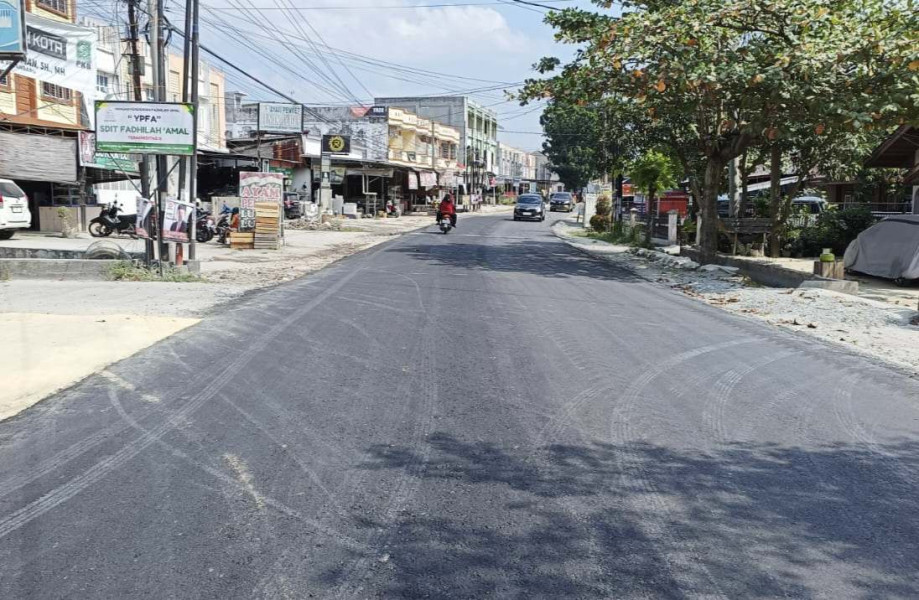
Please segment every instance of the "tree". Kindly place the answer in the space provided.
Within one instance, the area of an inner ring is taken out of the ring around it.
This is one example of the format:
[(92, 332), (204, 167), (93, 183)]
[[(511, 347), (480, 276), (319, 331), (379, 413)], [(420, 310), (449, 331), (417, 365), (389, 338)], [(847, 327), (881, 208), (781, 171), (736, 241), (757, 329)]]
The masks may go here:
[[(644, 118), (673, 133), (681, 163), (702, 175), (700, 250), (709, 257), (717, 247), (717, 200), (726, 163), (752, 146), (776, 142), (788, 126), (807, 126), (814, 132), (835, 127), (853, 132), (868, 127), (882, 127), (903, 119), (915, 118), (919, 109), (919, 63), (914, 57), (917, 38), (916, 16), (910, 0), (647, 0), (630, 3), (622, 17), (575, 9), (550, 13), (546, 20), (556, 28), (558, 41), (582, 45), (575, 59), (551, 78), (528, 80), (519, 97), (524, 101), (538, 97), (560, 99), (568, 103), (588, 103), (615, 95), (628, 101), (616, 104), (631, 111), (640, 106)], [(555, 72), (560, 61), (546, 58), (537, 66), (541, 73)], [(645, 140), (644, 147), (670, 140)], [(608, 8), (611, 2), (595, 0), (595, 4)]]
[(648, 220), (645, 235), (647, 244), (650, 245), (655, 221), (657, 217), (656, 197), (659, 191), (670, 189), (676, 185), (679, 171), (672, 158), (657, 150), (650, 150), (631, 163), (628, 169), (629, 176), (634, 186), (645, 194), (646, 211)]

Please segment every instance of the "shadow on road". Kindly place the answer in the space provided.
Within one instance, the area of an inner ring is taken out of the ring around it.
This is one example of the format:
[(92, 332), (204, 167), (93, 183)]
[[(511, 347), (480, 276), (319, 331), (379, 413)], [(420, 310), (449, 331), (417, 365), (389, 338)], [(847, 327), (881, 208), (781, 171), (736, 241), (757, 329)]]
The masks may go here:
[(471, 270), (513, 273), (527, 273), (544, 277), (557, 278), (583, 277), (628, 282), (644, 282), (634, 272), (587, 256), (555, 240), (515, 240), (495, 238), (488, 243), (477, 244), (451, 241), (457, 238), (441, 235), (445, 242), (437, 244), (420, 244), (391, 248), (386, 252), (402, 253), (411, 258), (438, 267), (449, 267), (461, 270)]
[[(388, 549), (394, 560), (384, 597), (464, 597), (575, 598), (676, 597), (720, 594), (729, 597), (846, 597), (919, 598), (919, 503), (913, 481), (904, 481), (904, 474), (919, 474), (919, 445), (913, 442), (885, 446), (876, 452), (841, 444), (810, 449), (737, 443), (715, 452), (682, 452), (648, 444), (549, 445), (530, 455), (489, 443), (463, 441), (442, 432), (429, 437), (430, 455), (427, 459), (401, 447), (371, 446), (364, 469), (400, 471), (428, 481), (427, 490), (442, 484), (453, 509), (433, 512), (467, 517), (404, 516), (394, 524), (362, 522), (363, 528), (389, 528)], [(494, 512), (480, 510), (491, 504)]]

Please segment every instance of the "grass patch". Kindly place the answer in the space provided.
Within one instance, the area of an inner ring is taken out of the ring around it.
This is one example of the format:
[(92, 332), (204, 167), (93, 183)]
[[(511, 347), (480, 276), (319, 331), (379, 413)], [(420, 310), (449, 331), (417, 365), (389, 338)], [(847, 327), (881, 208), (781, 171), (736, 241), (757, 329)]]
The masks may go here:
[(171, 282), (204, 282), (204, 279), (187, 271), (170, 266), (165, 268), (161, 277), (157, 268), (149, 269), (142, 265), (136, 264), (130, 261), (118, 261), (110, 267), (109, 278), (114, 281), (128, 281), (141, 282), (148, 281)]

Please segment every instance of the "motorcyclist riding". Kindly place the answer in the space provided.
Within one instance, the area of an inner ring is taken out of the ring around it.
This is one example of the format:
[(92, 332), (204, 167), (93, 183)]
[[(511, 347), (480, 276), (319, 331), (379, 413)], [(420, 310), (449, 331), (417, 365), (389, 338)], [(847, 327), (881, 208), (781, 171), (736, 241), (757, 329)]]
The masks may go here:
[(455, 206), (451, 195), (447, 193), (441, 202), (437, 214), (437, 223), (439, 224), (444, 217), (449, 217), (451, 225), (455, 228), (457, 223), (457, 218)]

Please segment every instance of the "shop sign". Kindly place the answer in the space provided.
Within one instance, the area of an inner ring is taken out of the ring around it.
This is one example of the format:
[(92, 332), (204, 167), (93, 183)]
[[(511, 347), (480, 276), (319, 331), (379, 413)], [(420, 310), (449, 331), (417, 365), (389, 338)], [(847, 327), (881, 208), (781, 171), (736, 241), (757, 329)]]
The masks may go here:
[(254, 231), (255, 227), (255, 203), (260, 202), (281, 202), (283, 194), (283, 175), (279, 173), (251, 172), (240, 172), (240, 223), (239, 232)]
[(419, 175), (419, 180), (420, 186), (427, 189), (431, 188), (436, 187), (437, 183), (436, 174), (430, 171), (422, 171)]
[(261, 132), (280, 133), (303, 133), (303, 106), (298, 104), (272, 103), (258, 103), (258, 119), (257, 130)]
[(287, 167), (283, 167), (269, 166), (268, 171), (274, 173), (279, 173), (283, 174), (285, 178), (289, 179), (293, 179), (293, 168)]
[[(339, 185), (343, 182), (346, 172), (346, 167), (342, 166), (336, 166), (334, 167), (330, 167), (325, 173), (329, 174), (329, 183), (332, 185)], [(319, 168), (313, 167), (313, 180), (318, 182), (322, 180), (323, 171)]]
[(388, 115), (388, 107), (384, 106), (373, 106), (367, 111), (366, 116), (369, 117), (377, 117), (386, 118)]
[(407, 188), (410, 190), (418, 190), (418, 178), (417, 174), (413, 172), (408, 172), (408, 183)]
[(629, 183), (622, 183), (622, 193), (623, 197), (630, 196), (634, 196), (633, 184)]
[(89, 167), (107, 170), (119, 171), (129, 174), (138, 174), (137, 161), (127, 154), (97, 154), (95, 148), (95, 134), (87, 131), (79, 131), (80, 157), (80, 164), (84, 167)]
[(189, 103), (124, 102), (98, 101), (94, 104), (96, 108), (96, 152), (173, 155), (192, 155), (195, 150), (195, 121), (194, 106)]
[(194, 209), (194, 206), (190, 203), (180, 201), (173, 197), (169, 197), (166, 201), (164, 213), (164, 226), (162, 236), (164, 240), (185, 243), (189, 242), (189, 236), (190, 224)]
[(325, 154), (349, 154), (351, 151), (351, 140), (350, 136), (334, 134), (332, 135), (323, 135), (321, 142), (321, 152)]
[(26, 54), (25, 12), (24, 0), (0, 0), (0, 60), (14, 60), (24, 58)]

